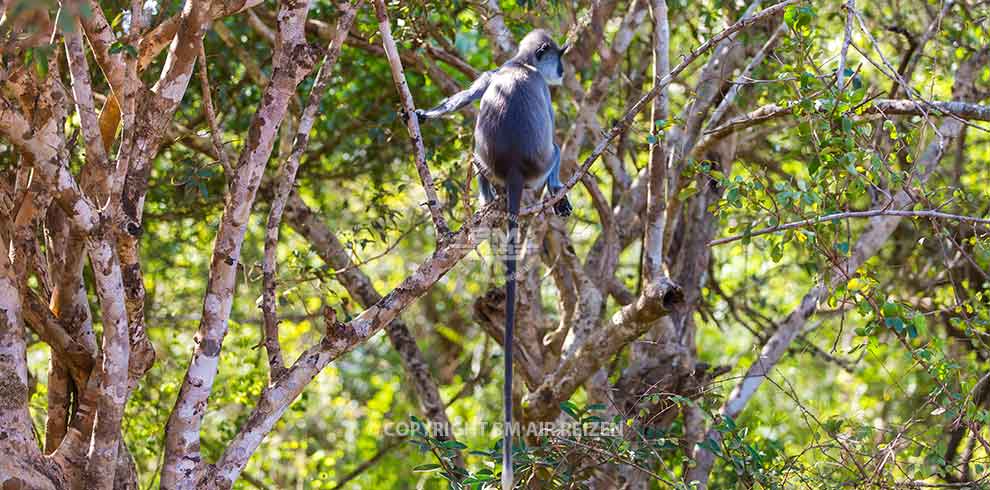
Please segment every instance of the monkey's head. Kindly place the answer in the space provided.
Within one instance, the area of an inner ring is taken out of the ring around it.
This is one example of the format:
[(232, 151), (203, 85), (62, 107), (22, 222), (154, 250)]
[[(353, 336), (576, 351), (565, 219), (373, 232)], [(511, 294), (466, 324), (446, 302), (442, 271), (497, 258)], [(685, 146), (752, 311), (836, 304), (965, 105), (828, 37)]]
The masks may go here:
[(563, 80), (563, 68), (562, 57), (566, 49), (560, 48), (550, 35), (544, 29), (535, 29), (525, 36), (520, 43), (515, 59), (537, 68), (548, 85), (556, 86), (561, 84)]

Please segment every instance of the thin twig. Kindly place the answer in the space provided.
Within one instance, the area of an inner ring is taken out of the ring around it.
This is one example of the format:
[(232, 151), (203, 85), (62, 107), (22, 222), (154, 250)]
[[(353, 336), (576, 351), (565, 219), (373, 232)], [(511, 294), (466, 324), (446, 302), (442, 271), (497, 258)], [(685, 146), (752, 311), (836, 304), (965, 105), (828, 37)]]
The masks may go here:
[(739, 76), (735, 80), (729, 90), (710, 117), (706, 125), (707, 128), (712, 128), (722, 120), (730, 107), (735, 102), (739, 91), (746, 83), (751, 73), (762, 64), (766, 56), (776, 45), (778, 41), (788, 29), (786, 23), (782, 22), (767, 41), (750, 61)]
[(365, 471), (373, 466), (382, 458), (392, 451), (400, 446), (400, 443), (406, 440), (408, 436), (402, 436), (390, 440), (370, 458), (363, 462), (354, 469), (339, 479), (331, 489), (332, 490), (342, 489), (348, 483), (359, 476)]
[(198, 72), (201, 85), (205, 115), (210, 127), (211, 139), (221, 165), (224, 170), (226, 179), (230, 179), (233, 176), (229, 158), (225, 150), (222, 139), (222, 131), (217, 121), (213, 104), (208, 74), (206, 64), (207, 62), (203, 40), (201, 39), (198, 46), (199, 54)]
[(709, 246), (721, 245), (748, 238), (790, 229), (801, 228), (828, 221), (855, 218), (867, 218), (879, 216), (924, 217), (935, 219), (942, 219), (976, 223), (990, 225), (990, 219), (945, 213), (932, 210), (911, 211), (907, 210), (876, 209), (874, 210), (847, 212), (831, 214), (764, 228), (747, 233), (732, 236), (718, 239), (709, 242)]
[[(884, 116), (893, 115), (926, 115), (925, 106), (934, 109), (928, 116), (936, 116), (950, 115), (957, 119), (984, 121), (990, 120), (990, 106), (959, 101), (919, 101), (900, 99), (874, 99), (852, 109), (851, 114), (858, 115), (879, 114)], [(696, 154), (729, 134), (761, 124), (769, 120), (792, 114), (794, 107), (775, 104), (767, 104), (745, 114), (732, 119), (714, 128), (705, 131), (705, 135), (693, 151)]]
[(839, 63), (837, 74), (837, 89), (840, 93), (845, 89), (845, 73), (848, 49), (852, 41), (852, 27), (855, 8), (855, 0), (847, 0), (843, 7), (847, 13), (845, 25), (845, 38), (840, 52)]

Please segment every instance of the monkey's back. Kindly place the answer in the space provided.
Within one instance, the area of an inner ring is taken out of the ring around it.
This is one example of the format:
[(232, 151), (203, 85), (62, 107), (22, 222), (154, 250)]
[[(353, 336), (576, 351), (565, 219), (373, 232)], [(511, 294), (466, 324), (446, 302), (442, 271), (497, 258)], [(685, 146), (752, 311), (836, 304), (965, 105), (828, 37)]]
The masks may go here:
[(475, 152), (481, 163), (489, 169), (497, 181), (503, 182), (512, 168), (519, 168), (526, 184), (541, 185), (552, 163), (554, 122), (548, 86), (539, 72), (523, 65), (506, 65), (496, 73), (481, 100), (480, 112), (475, 132)]

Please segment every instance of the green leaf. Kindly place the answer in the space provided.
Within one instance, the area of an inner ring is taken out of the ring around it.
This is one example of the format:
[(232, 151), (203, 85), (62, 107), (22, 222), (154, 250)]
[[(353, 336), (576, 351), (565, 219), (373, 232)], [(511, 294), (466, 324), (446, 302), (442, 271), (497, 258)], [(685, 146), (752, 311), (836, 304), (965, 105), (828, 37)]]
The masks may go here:
[(901, 308), (899, 304), (892, 302), (886, 302), (882, 307), (882, 312), (884, 316), (892, 317), (900, 315), (901, 311)]
[(852, 119), (848, 117), (844, 116), (841, 119), (842, 128), (844, 132), (848, 132), (847, 133), (852, 131), (853, 123)]
[(912, 318), (912, 327), (916, 334), (917, 335), (923, 335), (927, 333), (927, 318), (923, 314), (919, 313)]
[(443, 442), (440, 446), (446, 449), (453, 449), (457, 450), (466, 449), (468, 446), (458, 441), (454, 440), (449, 440)]
[(572, 418), (576, 420), (578, 419), (577, 412), (577, 406), (572, 402), (568, 400), (560, 403), (559, 406), (563, 412), (564, 412)]
[(698, 188), (695, 181), (693, 181), (681, 190), (678, 194), (678, 200), (685, 201), (691, 197), (698, 193)]
[(894, 329), (898, 333), (903, 333), (905, 329), (904, 321), (901, 318), (897, 317), (895, 318), (888, 318), (884, 320), (885, 325), (890, 328)]
[(713, 454), (717, 455), (721, 455), (721, 450), (718, 444), (712, 437), (708, 437), (703, 441), (698, 444), (698, 446), (707, 450)]
[(783, 246), (779, 243), (775, 243), (771, 249), (771, 259), (775, 262), (780, 262), (783, 257)]
[(111, 54), (124, 53), (124, 55), (135, 59), (138, 55), (138, 51), (134, 46), (117, 41), (112, 44), (108, 51), (110, 55)]

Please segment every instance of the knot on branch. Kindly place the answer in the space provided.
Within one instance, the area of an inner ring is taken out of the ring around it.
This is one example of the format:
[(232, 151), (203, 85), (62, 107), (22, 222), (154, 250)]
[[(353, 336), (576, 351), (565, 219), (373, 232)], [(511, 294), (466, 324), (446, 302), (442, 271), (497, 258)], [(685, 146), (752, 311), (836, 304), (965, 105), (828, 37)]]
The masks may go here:
[(483, 329), (500, 343), (502, 343), (504, 333), (505, 305), (506, 296), (504, 288), (493, 288), (483, 296), (476, 299), (473, 307), (475, 319)]
[(639, 322), (648, 322), (653, 321), (670, 312), (675, 307), (684, 302), (684, 294), (682, 288), (666, 277), (662, 277), (656, 281), (646, 285), (641, 295), (636, 302), (636, 313), (635, 320)]
[(130, 354), (128, 366), (129, 376), (133, 379), (141, 379), (153, 366), (157, 356), (154, 346), (146, 337), (139, 339), (132, 339), (130, 349)]
[(288, 49), (286, 53), (284, 67), (288, 72), (293, 74), (295, 79), (300, 81), (310, 73), (324, 52), (323, 48), (315, 44), (302, 42), (295, 45)]
[(323, 309), (325, 336), (322, 341), (323, 345), (328, 348), (340, 348), (343, 346), (354, 345), (360, 341), (361, 336), (357, 331), (354, 326), (349, 323), (343, 323), (337, 320), (337, 316), (335, 310), (329, 306), (325, 306)]
[(125, 231), (134, 238), (138, 238), (142, 236), (143, 232), (141, 225), (134, 221), (128, 221), (125, 225)]
[(336, 331), (340, 329), (341, 323), (337, 319), (335, 310), (329, 306), (324, 306), (322, 312), (324, 319), (325, 332), (327, 336), (331, 336)]

